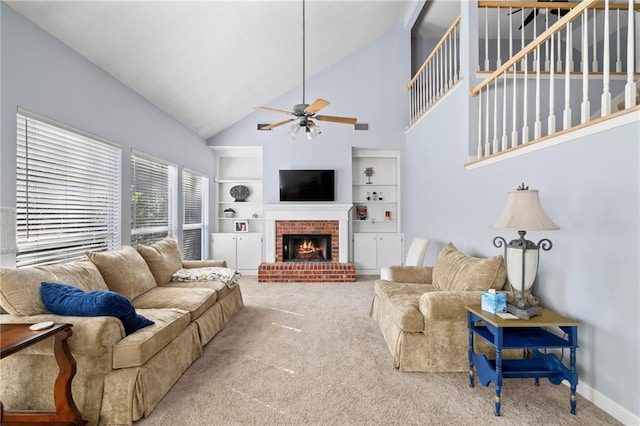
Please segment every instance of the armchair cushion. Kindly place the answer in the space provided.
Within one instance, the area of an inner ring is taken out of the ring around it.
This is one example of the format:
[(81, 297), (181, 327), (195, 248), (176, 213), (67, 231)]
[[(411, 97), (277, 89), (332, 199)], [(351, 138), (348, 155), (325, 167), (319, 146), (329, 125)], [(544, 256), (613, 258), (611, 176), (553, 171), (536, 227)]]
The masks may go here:
[(479, 258), (470, 256), (458, 250), (452, 243), (448, 243), (443, 249), (439, 255), (433, 268), (433, 284), (436, 289), (441, 290), (479, 290), (484, 291), (490, 289), (501, 290), (505, 284), (506, 276), (506, 271), (503, 257), (499, 255), (488, 258)]
[(121, 250), (108, 252), (88, 252), (87, 255), (92, 262), (98, 267), (109, 289), (117, 292), (125, 296), (131, 301), (141, 294), (156, 286), (156, 281), (148, 266), (144, 259), (136, 250), (129, 246), (123, 246)]
[(139, 245), (135, 248), (145, 260), (158, 285), (162, 285), (171, 281), (171, 276), (182, 267), (182, 259), (178, 244), (174, 237), (170, 236), (149, 246), (143, 245)]
[(41, 296), (43, 303), (50, 312), (60, 315), (85, 317), (98, 316), (114, 316), (121, 320), (127, 335), (132, 333), (139, 329), (153, 324), (153, 322), (141, 315), (137, 314), (133, 306), (126, 297), (118, 293), (110, 291), (96, 291), (86, 292), (78, 288), (69, 285), (43, 282), (40, 289)]

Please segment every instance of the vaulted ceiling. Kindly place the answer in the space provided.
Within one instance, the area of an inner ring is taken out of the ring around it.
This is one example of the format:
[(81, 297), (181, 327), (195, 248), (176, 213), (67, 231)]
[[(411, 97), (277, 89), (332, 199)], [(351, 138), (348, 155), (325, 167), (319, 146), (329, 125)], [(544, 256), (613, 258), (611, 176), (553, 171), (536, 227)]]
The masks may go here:
[[(267, 105), (282, 94), (300, 84), (302, 80), (302, 0), (296, 0), (211, 0), (198, 1), (8, 1), (8, 5), (204, 138), (210, 138), (252, 112), (255, 106)], [(312, 76), (394, 28), (411, 27), (411, 18), (425, 1), (418, 0), (306, 0), (306, 76)]]

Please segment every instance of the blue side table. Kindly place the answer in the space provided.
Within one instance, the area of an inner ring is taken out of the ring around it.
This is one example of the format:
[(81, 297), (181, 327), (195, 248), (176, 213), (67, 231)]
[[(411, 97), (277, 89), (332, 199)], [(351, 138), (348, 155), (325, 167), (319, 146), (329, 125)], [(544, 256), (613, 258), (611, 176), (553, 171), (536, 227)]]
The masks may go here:
[[(529, 320), (511, 319), (504, 319), (499, 316), (482, 310), (479, 306), (466, 306), (468, 313), (469, 347), (469, 368), (470, 387), (474, 387), (474, 367), (476, 368), (479, 381), (484, 387), (493, 381), (495, 388), (495, 415), (500, 416), (501, 400), (501, 390), (503, 378), (534, 378), (537, 386), (541, 377), (545, 377), (556, 386), (566, 379), (570, 384), (570, 407), (572, 415), (576, 413), (576, 391), (578, 380), (576, 369), (577, 330), (579, 323), (547, 309), (542, 309), (542, 315), (533, 317)], [(474, 335), (478, 336), (493, 346), (496, 352), (495, 360), (490, 360), (483, 354), (474, 353)], [(502, 349), (531, 349), (532, 357), (528, 359), (516, 359), (502, 360)], [(570, 368), (565, 367), (555, 354), (546, 354), (539, 351), (547, 348), (568, 348), (570, 352)], [(561, 337), (547, 330), (546, 327), (558, 327), (565, 333), (565, 337)]]

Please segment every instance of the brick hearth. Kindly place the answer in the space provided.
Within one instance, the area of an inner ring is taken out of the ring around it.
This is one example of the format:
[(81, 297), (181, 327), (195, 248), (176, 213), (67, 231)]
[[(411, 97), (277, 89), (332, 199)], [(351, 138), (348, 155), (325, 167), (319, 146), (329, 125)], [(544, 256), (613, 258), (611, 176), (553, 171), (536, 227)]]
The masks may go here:
[(326, 262), (278, 262), (274, 263), (261, 263), (258, 269), (258, 282), (355, 282), (356, 278), (356, 272), (354, 264), (350, 263)]

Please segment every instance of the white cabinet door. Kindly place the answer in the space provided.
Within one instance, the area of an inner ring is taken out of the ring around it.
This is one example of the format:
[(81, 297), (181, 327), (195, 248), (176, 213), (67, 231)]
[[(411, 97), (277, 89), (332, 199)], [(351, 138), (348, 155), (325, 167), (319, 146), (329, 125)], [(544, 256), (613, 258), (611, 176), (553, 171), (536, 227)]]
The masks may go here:
[(226, 260), (228, 268), (237, 269), (236, 254), (236, 235), (224, 234), (212, 234), (211, 241), (212, 259), (221, 260)]
[(353, 234), (353, 251), (354, 263), (357, 270), (373, 270), (377, 269), (377, 252), (376, 243), (377, 235), (373, 234)]
[(237, 270), (257, 270), (262, 258), (262, 238), (261, 234), (250, 234), (242, 235), (243, 234), (237, 236), (237, 246), (236, 250), (237, 262)]
[(377, 269), (394, 265), (403, 265), (403, 239), (401, 234), (377, 234)]

